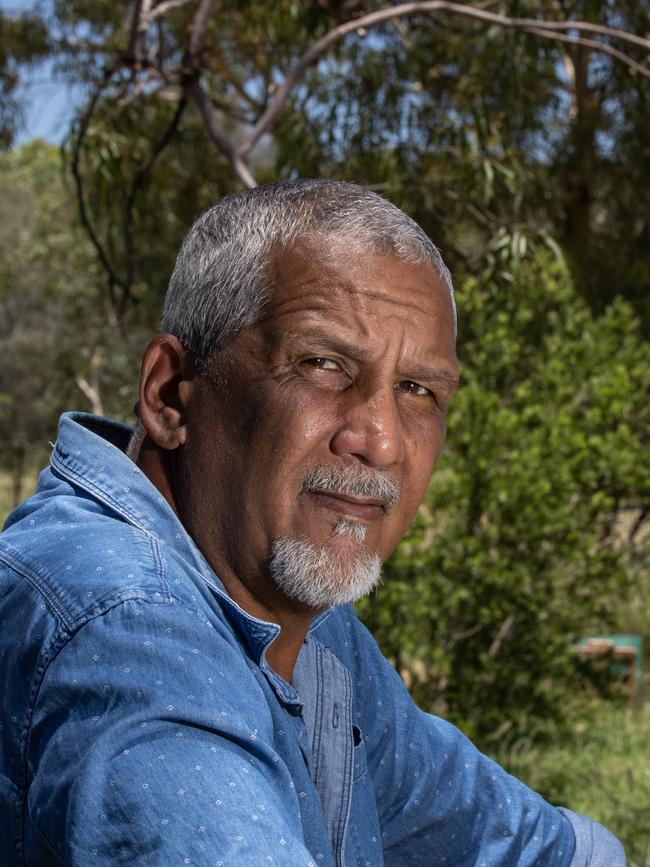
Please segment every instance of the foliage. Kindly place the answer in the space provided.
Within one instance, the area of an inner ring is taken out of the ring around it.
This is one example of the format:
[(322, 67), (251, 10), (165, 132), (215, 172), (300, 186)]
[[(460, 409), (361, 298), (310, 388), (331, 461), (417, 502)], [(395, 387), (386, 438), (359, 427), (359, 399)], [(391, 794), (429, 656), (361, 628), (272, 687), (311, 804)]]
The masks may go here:
[(650, 801), (650, 764), (647, 759), (647, 745), (650, 734), (650, 704), (638, 712), (604, 704), (593, 703), (579, 710), (572, 720), (569, 732), (542, 747), (533, 744), (526, 738), (508, 739), (491, 751), (492, 756), (507, 769), (553, 803), (563, 805), (598, 820), (619, 837), (625, 848), (629, 867), (650, 867), (650, 817), (647, 806)]
[[(431, 232), (458, 273), (476, 273), (486, 245), (500, 228), (526, 236), (545, 230), (564, 250), (576, 286), (599, 311), (619, 293), (628, 296), (647, 327), (650, 322), (650, 220), (636, 193), (648, 185), (649, 78), (610, 55), (593, 49), (599, 40), (606, 50), (616, 45), (643, 61), (644, 36), (648, 31), (647, 4), (626, 0), (614, 4), (582, 0), (510, 0), (496, 4), (447, 4), (445, 10), (407, 15), (362, 28), (357, 23), (392, 6), (375, 0), (285, 0), (273, 4), (182, 0), (154, 3), (133, 2), (120, 9), (106, 0), (55, 2), (35, 22), (61, 73), (89, 92), (70, 133), (68, 163), (76, 178), (86, 226), (100, 252), (118, 317), (131, 302), (150, 303), (151, 231), (162, 232), (160, 251), (176, 249), (180, 224), (238, 184), (290, 176), (338, 175), (373, 185), (395, 199)], [(282, 88), (307, 52), (337, 27), (347, 31), (304, 65), (284, 97)], [(614, 29), (607, 34), (543, 29), (568, 23), (567, 18)], [(509, 17), (532, 17), (538, 26), (509, 30)], [(169, 254), (153, 262), (155, 280), (168, 265)], [(619, 39), (622, 31), (637, 35), (637, 44)], [(9, 28), (27, 20), (5, 18)]]
[(74, 201), (65, 183), (57, 149), (38, 141), (0, 156), (0, 349), (4, 361), (0, 373), (0, 468), (12, 474), (15, 500), (20, 496), (21, 477), (45, 459), (48, 440), (54, 440), (59, 413), (70, 408), (103, 410), (123, 416), (135, 396), (135, 374), (147, 331), (143, 331), (134, 311), (123, 333), (119, 330), (106, 300), (102, 276), (89, 242), (77, 223)]
[[(595, 310), (601, 310), (619, 294), (629, 298), (647, 331), (650, 321), (650, 213), (637, 194), (649, 184), (650, 81), (611, 60), (580, 47), (541, 41), (530, 35), (443, 18), (419, 19), (412, 27), (388, 25), (343, 43), (334, 61), (315, 67), (276, 130), (279, 166), (283, 173), (330, 174), (370, 184), (398, 202), (437, 240), (455, 273), (478, 273), (486, 246), (501, 228), (527, 236), (543, 231), (555, 238), (565, 254), (575, 285)], [(633, 32), (648, 32), (648, 5), (623, 1), (614, 5), (580, 0), (560, 4), (566, 17), (625, 27)], [(557, 16), (558, 3), (501, 3), (507, 13)]]
[(374, 599), (364, 602), (360, 610), (386, 653), (395, 660), (420, 704), (455, 720), (467, 732), (487, 744), (512, 731), (543, 733), (547, 721), (562, 719), (565, 692), (575, 678), (569, 645), (583, 634), (615, 624), (606, 600), (625, 593), (630, 579), (613, 539), (613, 518), (622, 499), (650, 497), (650, 473), (640, 457), (647, 452), (650, 427), (650, 347), (638, 340), (638, 325), (625, 301), (618, 301), (597, 317), (574, 292), (564, 265), (540, 248), (535, 255), (504, 270), (497, 260), (478, 278), (469, 279), (458, 292), (463, 384), (450, 409), (448, 445), (413, 530), (385, 568), (385, 583)]
[(51, 49), (47, 27), (37, 14), (23, 14), (17, 17), (9, 16), (0, 10), (0, 149), (5, 149), (10, 146), (21, 123), (21, 107), (15, 93), (23, 70), (48, 55)]

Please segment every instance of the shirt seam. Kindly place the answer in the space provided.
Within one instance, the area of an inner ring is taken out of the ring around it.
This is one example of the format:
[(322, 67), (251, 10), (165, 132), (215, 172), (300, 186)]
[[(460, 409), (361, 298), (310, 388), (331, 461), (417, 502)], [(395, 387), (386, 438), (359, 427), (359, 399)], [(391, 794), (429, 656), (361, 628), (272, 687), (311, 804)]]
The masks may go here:
[[(344, 787), (342, 794), (342, 807), (339, 819), (339, 826), (336, 834), (340, 841), (338, 850), (335, 854), (338, 862), (343, 864), (346, 840), (350, 824), (350, 815), (353, 781), (353, 749), (351, 723), (352, 699), (352, 677), (346, 666), (340, 663), (343, 667), (345, 675), (346, 724), (350, 722), (350, 730), (347, 734), (346, 739)], [(351, 718), (346, 718), (349, 713)]]
[[(3, 544), (0, 550), (0, 560), (11, 570), (23, 576), (34, 589), (45, 599), (60, 622), (68, 630), (74, 628), (72, 613), (67, 605), (59, 602), (59, 598), (64, 595), (64, 591), (52, 573), (45, 568), (43, 564), (32, 560), (20, 552), (3, 539)], [(45, 581), (50, 581), (50, 587)]]
[(320, 778), (320, 755), (323, 725), (322, 686), (324, 676), (323, 667), (323, 655), (324, 649), (322, 644), (317, 639), (313, 639), (316, 651), (316, 695), (314, 701), (314, 729), (312, 751), (314, 762), (314, 785), (317, 786)]
[[(146, 598), (149, 591), (142, 587), (133, 587), (125, 586), (121, 589), (115, 588), (108, 590), (106, 594), (95, 600), (92, 608), (79, 607), (76, 613), (72, 611), (69, 605), (60, 600), (67, 594), (52, 571), (45, 567), (44, 563), (32, 559), (16, 549), (9, 543), (3, 540), (0, 550), (0, 562), (4, 563), (9, 569), (19, 574), (42, 596), (65, 629), (71, 632), (83, 626), (88, 620), (100, 615), (114, 606), (110, 604), (107, 609), (98, 610), (104, 603), (110, 603), (112, 595), (121, 594), (117, 602), (137, 598)], [(145, 533), (149, 543), (152, 561), (152, 571), (162, 591), (161, 600), (171, 603), (175, 597), (165, 578), (165, 568), (159, 541), (153, 535)]]

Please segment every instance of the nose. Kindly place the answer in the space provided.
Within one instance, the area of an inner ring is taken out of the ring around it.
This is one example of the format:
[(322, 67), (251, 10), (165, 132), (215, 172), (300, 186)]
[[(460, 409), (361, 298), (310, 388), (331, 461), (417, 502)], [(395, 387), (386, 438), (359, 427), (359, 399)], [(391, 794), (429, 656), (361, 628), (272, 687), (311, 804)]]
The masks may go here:
[(377, 468), (388, 468), (402, 462), (404, 458), (404, 432), (394, 390), (388, 387), (365, 397), (351, 389), (346, 394), (339, 425), (331, 440), (330, 447), (332, 452), (338, 456), (351, 456), (365, 464)]

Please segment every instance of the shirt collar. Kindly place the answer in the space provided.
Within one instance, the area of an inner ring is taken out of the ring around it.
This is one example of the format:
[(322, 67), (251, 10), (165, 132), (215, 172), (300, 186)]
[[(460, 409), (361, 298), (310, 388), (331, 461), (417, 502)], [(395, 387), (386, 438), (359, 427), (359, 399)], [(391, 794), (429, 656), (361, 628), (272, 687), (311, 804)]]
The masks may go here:
[[(90, 493), (93, 497), (132, 525), (153, 536), (163, 545), (172, 544), (177, 552), (199, 572), (203, 580), (219, 598), (229, 619), (236, 628), (254, 659), (263, 669), (284, 701), (293, 702), (296, 694), (289, 684), (273, 672), (264, 659), (264, 653), (281, 629), (277, 624), (256, 618), (244, 610), (227, 594), (223, 585), (183, 526), (167, 501), (140, 469), (125, 453), (132, 431), (128, 426), (112, 420), (85, 413), (64, 413), (60, 420), (57, 439), (51, 458), (51, 466), (62, 477)], [(309, 633), (319, 626), (333, 609), (327, 609), (312, 620), (309, 627)]]

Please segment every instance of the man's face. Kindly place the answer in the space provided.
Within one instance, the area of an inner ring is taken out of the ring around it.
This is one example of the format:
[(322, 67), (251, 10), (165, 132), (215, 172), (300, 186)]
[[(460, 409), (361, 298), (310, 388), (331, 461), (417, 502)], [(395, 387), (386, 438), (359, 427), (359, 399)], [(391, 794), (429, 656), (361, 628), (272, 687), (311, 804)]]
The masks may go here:
[(292, 545), (298, 561), (310, 550), (321, 564), (336, 563), (338, 588), (354, 578), (360, 564), (385, 560), (404, 535), (415, 514), (444, 441), (445, 409), (458, 381), (450, 291), (429, 264), (411, 264), (346, 239), (319, 236), (301, 240), (275, 257), (270, 266), (274, 297), (263, 320), (239, 333), (199, 382), (188, 415), (188, 439), (183, 451), (179, 503), (182, 519), (227, 587), (232, 575), (268, 606), (289, 595), (317, 607), (358, 595), (311, 596), (294, 592), (277, 577), (278, 561), (286, 558)]

